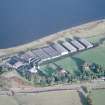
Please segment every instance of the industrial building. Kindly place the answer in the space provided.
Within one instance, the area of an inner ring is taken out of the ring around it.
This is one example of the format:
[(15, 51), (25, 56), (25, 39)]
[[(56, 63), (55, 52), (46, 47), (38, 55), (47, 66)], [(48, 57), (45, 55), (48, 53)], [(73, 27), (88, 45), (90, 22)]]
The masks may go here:
[(85, 49), (85, 46), (78, 41), (74, 39), (69, 42), (80, 51)]
[(93, 46), (93, 44), (88, 41), (87, 40), (83, 38), (80, 38), (77, 40), (87, 48), (92, 48)]
[(52, 58), (41, 49), (43, 48), (40, 48), (36, 49), (32, 51), (35, 56), (38, 57), (40, 57), (38, 58), (42, 60), (40, 61), (45, 61), (50, 59)]
[(42, 50), (52, 58), (58, 57), (59, 55), (59, 53), (53, 48), (49, 45), (50, 46), (43, 47)]
[(26, 62), (30, 63), (37, 58), (35, 56), (31, 51), (27, 51), (29, 52), (25, 52), (25, 53), (20, 55), (20, 57), (23, 61), (24, 59), (24, 62)]
[(59, 54), (61, 57), (61, 55), (65, 55), (69, 53), (68, 50), (64, 48), (64, 47), (57, 43), (53, 43), (55, 44), (51, 44), (51, 47), (55, 49)]
[(76, 48), (71, 44), (68, 42), (66, 41), (62, 43), (62, 46), (72, 53), (75, 52), (77, 52), (77, 48)]
[(15, 56), (13, 56), (13, 57), (9, 59), (6, 63), (7, 66), (8, 64), (8, 67), (12, 68), (17, 69), (24, 65), (24, 63), (20, 60), (18, 60), (20, 59)]
[[(62, 44), (56, 43), (51, 44), (47, 46), (35, 49), (31, 51), (31, 50), (24, 53), (25, 52), (21, 53), (17, 54), (17, 55), (10, 58), (6, 63), (7, 66), (13, 68), (17, 69), (22, 67), (26, 67), (24, 66), (28, 67), (26, 68), (30, 71), (28, 72), (34, 73), (38, 72), (37, 71), (35, 67), (34, 66), (38, 67), (39, 64), (45, 61), (50, 60), (55, 58), (60, 57), (64, 55), (68, 55), (67, 54), (76, 52), (87, 49), (88, 48), (92, 48), (93, 46), (93, 44), (89, 42), (85, 39), (81, 38), (77, 39), (74, 39), (67, 41), (62, 42)], [(29, 66), (25, 66), (27, 65)]]

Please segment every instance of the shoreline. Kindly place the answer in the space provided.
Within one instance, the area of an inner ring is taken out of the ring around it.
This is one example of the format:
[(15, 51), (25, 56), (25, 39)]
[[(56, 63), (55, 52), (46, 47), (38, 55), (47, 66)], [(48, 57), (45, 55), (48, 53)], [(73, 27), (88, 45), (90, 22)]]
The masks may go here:
[(22, 51), (26, 51), (30, 49), (34, 49), (40, 47), (48, 45), (49, 42), (55, 42), (59, 40), (62, 40), (66, 37), (71, 37), (75, 36), (82, 37), (90, 37), (97, 36), (103, 34), (105, 34), (105, 19), (101, 19), (101, 20), (94, 21), (87, 23), (77, 26), (61, 31), (47, 36), (37, 40), (31, 42), (26, 44), (21, 45), (14, 47), (4, 49), (0, 49), (0, 57), (2, 57), (17, 53)]

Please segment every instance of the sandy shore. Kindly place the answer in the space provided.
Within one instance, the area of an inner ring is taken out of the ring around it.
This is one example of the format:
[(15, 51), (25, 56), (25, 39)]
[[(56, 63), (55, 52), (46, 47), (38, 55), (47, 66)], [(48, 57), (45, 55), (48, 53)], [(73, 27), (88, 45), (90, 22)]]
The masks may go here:
[(62, 40), (66, 37), (71, 37), (75, 36), (82, 37), (89, 37), (99, 35), (101, 35), (105, 33), (105, 19), (101, 20), (91, 22), (78, 26), (67, 29), (63, 31), (58, 32), (45, 37), (34, 41), (33, 42), (18, 46), (10, 48), (4, 49), (0, 49), (0, 57), (11, 55), (11, 54), (16, 53), (21, 51), (25, 51), (29, 49), (32, 49), (47, 45), (49, 42), (55, 42), (59, 40)]

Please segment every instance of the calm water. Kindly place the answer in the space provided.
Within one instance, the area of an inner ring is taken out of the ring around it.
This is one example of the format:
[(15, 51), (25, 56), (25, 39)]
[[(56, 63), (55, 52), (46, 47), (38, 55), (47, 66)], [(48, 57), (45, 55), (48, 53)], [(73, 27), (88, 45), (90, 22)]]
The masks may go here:
[(0, 48), (5, 48), (29, 42), (42, 37), (49, 34), (68, 28), (74, 26), (90, 21), (100, 19), (105, 17), (105, 0), (0, 0)]

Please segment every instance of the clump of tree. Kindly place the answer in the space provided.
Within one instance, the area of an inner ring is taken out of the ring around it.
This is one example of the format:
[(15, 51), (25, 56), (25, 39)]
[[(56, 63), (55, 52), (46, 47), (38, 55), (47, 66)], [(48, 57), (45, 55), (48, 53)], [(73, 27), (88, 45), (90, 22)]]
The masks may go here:
[(7, 72), (13, 70), (12, 68), (8, 68), (6, 67), (0, 66), (0, 74), (4, 74), (2, 73)]
[(22, 70), (18, 70), (19, 73), (29, 81), (31, 81), (31, 82), (40, 84), (45, 85), (43, 84), (51, 85), (61, 83), (72, 83), (73, 81), (82, 80), (88, 80), (95, 79), (100, 77), (105, 76), (105, 70), (101, 65), (94, 63), (90, 63), (84, 62), (82, 66), (81, 64), (81, 73), (78, 75), (74, 75), (70, 73), (70, 72), (59, 66), (55, 64), (55, 66), (49, 65), (46, 66), (45, 70), (39, 70), (37, 67), (38, 71), (37, 73), (31, 73), (29, 72), (27, 67), (22, 68)]
[(85, 93), (88, 93), (89, 91), (87, 87), (85, 86), (80, 87), (82, 88)]
[(4, 77), (0, 76), (0, 88), (4, 90), (6, 90), (12, 87), (11, 86), (11, 85), (8, 79)]
[(1, 66), (0, 68), (0, 74), (4, 73), (3, 72), (3, 70)]
[(93, 103), (91, 95), (89, 94), (87, 97), (87, 99), (88, 105), (93, 105)]
[(81, 70), (82, 74), (82, 78), (83, 80), (88, 79), (94, 79), (99, 78), (103, 76), (105, 76), (105, 70), (102, 65), (101, 65), (94, 63), (89, 63), (85, 62), (82, 66)]

